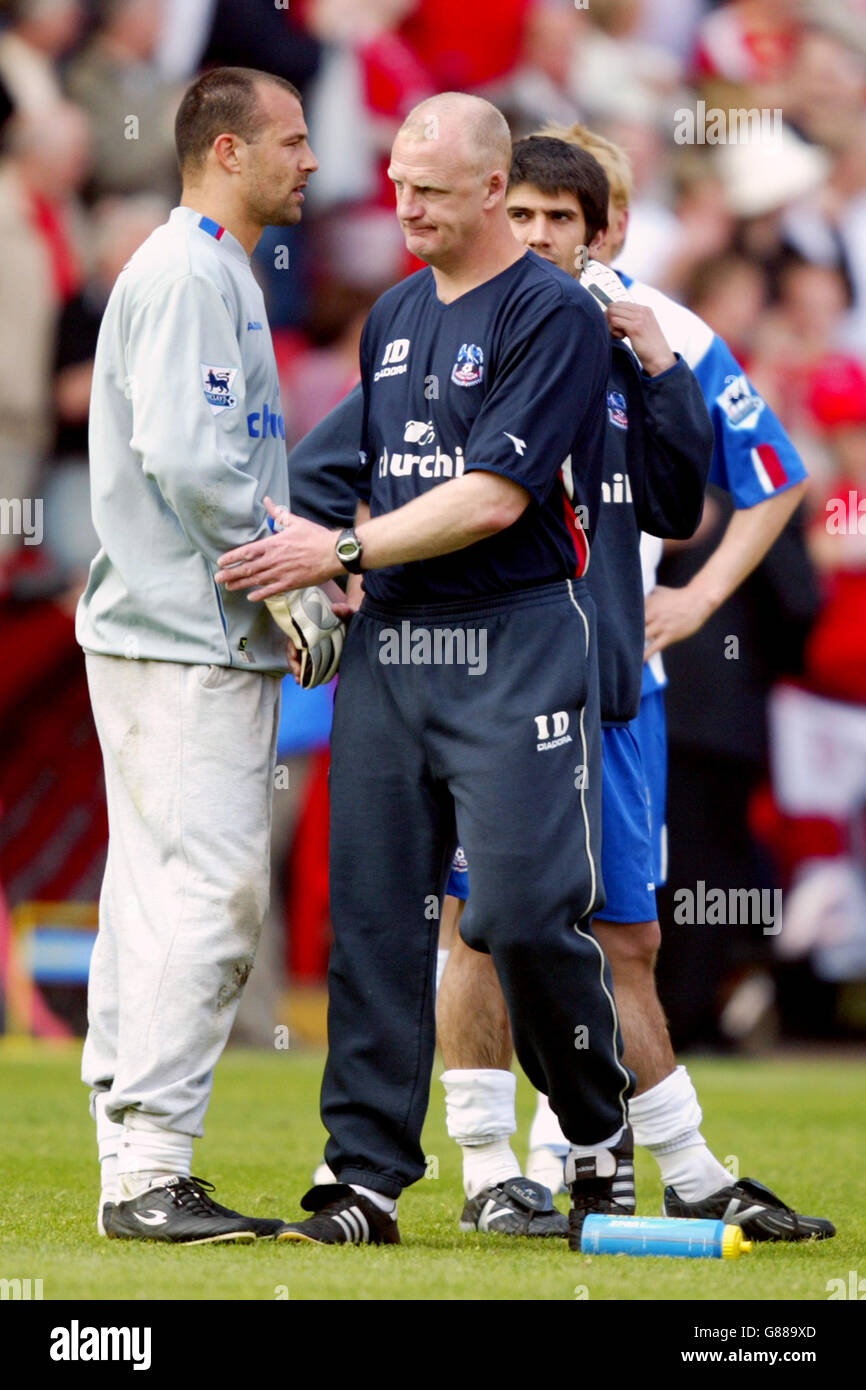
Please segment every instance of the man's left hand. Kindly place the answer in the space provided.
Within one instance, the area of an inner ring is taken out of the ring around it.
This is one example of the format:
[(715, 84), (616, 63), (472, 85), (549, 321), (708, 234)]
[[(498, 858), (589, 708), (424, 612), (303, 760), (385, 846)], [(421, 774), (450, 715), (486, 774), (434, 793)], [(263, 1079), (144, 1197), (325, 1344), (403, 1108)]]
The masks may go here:
[(265, 503), (270, 515), (280, 523), (281, 529), (271, 536), (237, 548), (220, 556), (216, 580), (230, 591), (250, 589), (249, 600), (258, 601), (279, 593), (321, 583), (344, 571), (335, 554), (335, 545), (340, 533), (293, 515), (266, 498)]

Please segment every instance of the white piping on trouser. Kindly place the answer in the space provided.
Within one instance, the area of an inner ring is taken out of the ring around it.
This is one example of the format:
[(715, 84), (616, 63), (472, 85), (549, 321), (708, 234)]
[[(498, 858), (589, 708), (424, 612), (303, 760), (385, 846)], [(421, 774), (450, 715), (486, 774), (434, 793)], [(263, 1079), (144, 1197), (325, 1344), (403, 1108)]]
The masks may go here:
[[(586, 776), (581, 778), (581, 808), (584, 822), (586, 851), (591, 873), (590, 896), (584, 916), (594, 905), (597, 885), (597, 872), (591, 844), (591, 836), (586, 803)], [(584, 625), (586, 642), (586, 656), (588, 656), (590, 641), (590, 632), (587, 618), (574, 596), (571, 579), (567, 581), (570, 600), (580, 615)], [(588, 756), (584, 722), (585, 705), (580, 710), (580, 732), (584, 774), (588, 765)]]
[(623, 1086), (618, 1097), (623, 1117), (623, 1122), (627, 1124), (627, 1108), (624, 1098), (625, 1093), (631, 1083), (630, 1075), (617, 1056), (617, 1033), (619, 1026), (618, 1016), (614, 999), (607, 987), (604, 977), (605, 958), (601, 947), (591, 932), (583, 931), (576, 922), (573, 927), (577, 933), (592, 943), (599, 955), (600, 977), (603, 990), (610, 1004), (613, 1020), (612, 1047), (613, 1056), (617, 1066), (625, 1078)]
[[(573, 927), (577, 933), (591, 942), (599, 954), (600, 976), (602, 988), (610, 1004), (613, 1019), (612, 1050), (615, 1061), (624, 1078), (624, 1083), (618, 1098), (623, 1117), (623, 1123), (627, 1123), (627, 1108), (623, 1098), (631, 1082), (630, 1075), (617, 1056), (617, 1034), (619, 1026), (618, 1016), (614, 1000), (604, 980), (605, 957), (599, 944), (593, 934), (583, 931), (576, 922)], [(591, 895), (587, 910), (593, 905), (596, 887), (596, 869), (591, 847), (590, 829), (585, 801), (585, 778), (584, 785), (581, 789), (581, 802), (585, 828), (587, 854), (591, 868)], [(570, 600), (583, 620), (586, 636), (586, 655), (589, 651), (590, 637), (588, 620), (574, 595), (570, 578), (567, 582)], [(587, 751), (584, 722), (585, 705), (580, 712), (580, 727), (584, 770), (587, 766)]]
[(580, 615), (584, 624), (586, 641), (585, 655), (588, 657), (590, 641), (590, 634), (588, 621), (582, 609), (574, 596), (572, 584), (572, 579), (567, 579), (567, 584), (570, 600)]
[[(584, 820), (586, 852), (589, 863), (591, 876), (590, 885), (590, 894), (585, 914), (589, 913), (595, 902), (597, 882), (597, 872), (591, 844), (591, 834), (586, 803), (586, 786), (587, 778), (584, 774), (581, 778), (581, 787), (580, 791), (582, 815)], [(588, 769), (587, 759), (588, 755), (584, 724), (585, 707), (581, 707), (580, 714), (580, 732), (583, 764), (582, 768), (585, 775)]]

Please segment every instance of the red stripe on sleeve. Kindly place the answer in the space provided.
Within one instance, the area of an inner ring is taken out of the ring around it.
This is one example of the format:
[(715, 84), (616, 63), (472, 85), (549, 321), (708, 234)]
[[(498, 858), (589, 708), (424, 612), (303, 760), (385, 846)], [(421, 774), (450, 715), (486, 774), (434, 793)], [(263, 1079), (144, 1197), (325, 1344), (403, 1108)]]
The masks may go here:
[(789, 479), (776, 451), (771, 445), (763, 444), (758, 446), (755, 451), (760, 459), (774, 488), (778, 489), (786, 485)]

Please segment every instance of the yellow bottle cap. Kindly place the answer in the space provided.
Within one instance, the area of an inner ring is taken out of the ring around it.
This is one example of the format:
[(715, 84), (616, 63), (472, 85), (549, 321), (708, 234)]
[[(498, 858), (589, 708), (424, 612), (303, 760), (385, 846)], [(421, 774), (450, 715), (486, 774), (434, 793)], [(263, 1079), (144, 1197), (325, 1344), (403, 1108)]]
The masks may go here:
[(739, 1257), (741, 1253), (748, 1253), (752, 1248), (752, 1242), (744, 1239), (742, 1229), (735, 1225), (725, 1225), (722, 1240), (722, 1257), (728, 1259), (734, 1259)]

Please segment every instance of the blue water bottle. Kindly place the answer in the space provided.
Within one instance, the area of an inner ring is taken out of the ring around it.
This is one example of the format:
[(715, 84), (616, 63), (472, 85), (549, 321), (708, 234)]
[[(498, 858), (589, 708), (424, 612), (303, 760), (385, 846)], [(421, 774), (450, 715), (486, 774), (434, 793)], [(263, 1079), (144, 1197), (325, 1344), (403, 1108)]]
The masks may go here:
[(676, 1218), (645, 1218), (592, 1214), (585, 1218), (582, 1229), (581, 1252), (591, 1254), (615, 1254), (734, 1259), (751, 1249), (751, 1242), (744, 1240), (741, 1228), (719, 1220)]

